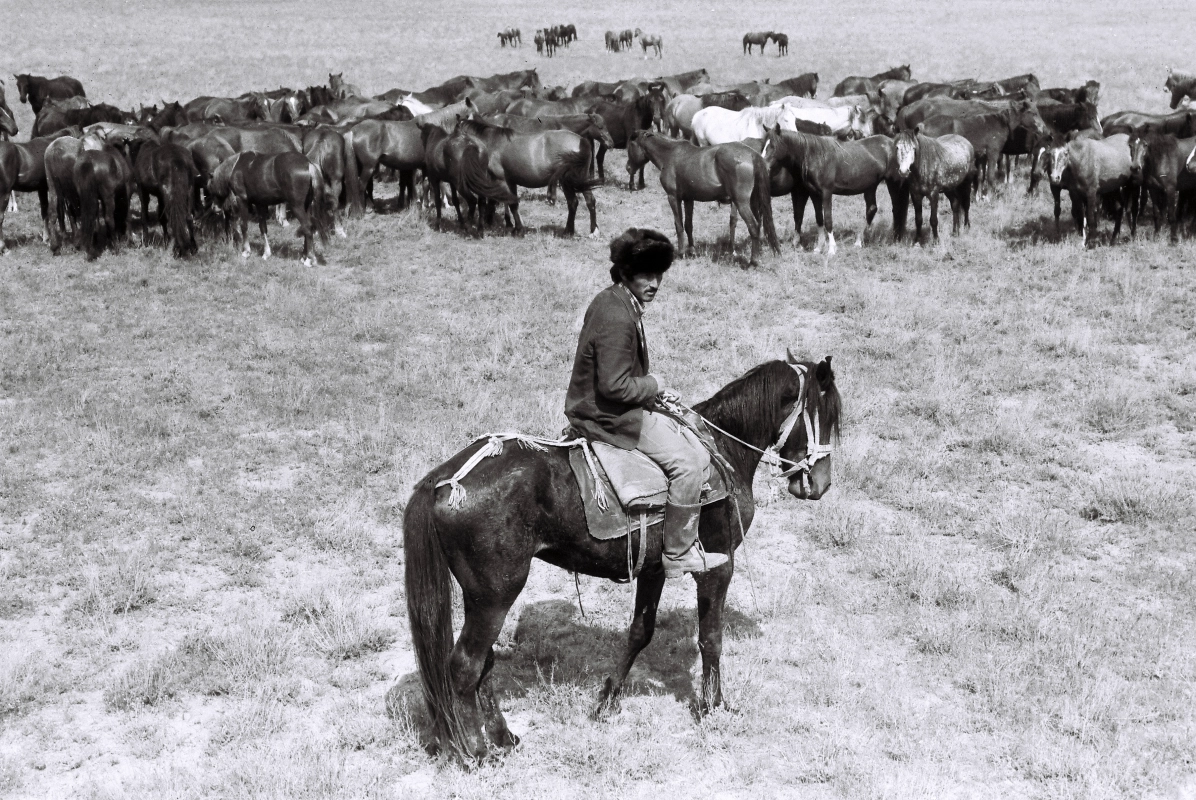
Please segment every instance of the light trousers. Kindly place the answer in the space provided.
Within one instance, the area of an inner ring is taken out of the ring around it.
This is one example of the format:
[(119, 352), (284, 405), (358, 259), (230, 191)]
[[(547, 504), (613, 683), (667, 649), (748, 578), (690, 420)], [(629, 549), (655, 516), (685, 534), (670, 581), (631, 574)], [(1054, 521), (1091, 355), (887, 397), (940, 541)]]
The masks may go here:
[(664, 414), (645, 410), (643, 414), (643, 424), (637, 448), (661, 467), (669, 481), (667, 502), (676, 505), (695, 505), (699, 502), (710, 457), (708, 452), (694, 433), (672, 418)]

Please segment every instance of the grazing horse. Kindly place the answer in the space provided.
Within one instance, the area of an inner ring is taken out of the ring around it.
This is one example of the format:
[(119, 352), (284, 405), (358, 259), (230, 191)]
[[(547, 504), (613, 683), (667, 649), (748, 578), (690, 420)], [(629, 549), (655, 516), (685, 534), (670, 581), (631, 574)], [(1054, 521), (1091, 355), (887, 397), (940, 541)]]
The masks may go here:
[(596, 203), (591, 190), (599, 181), (590, 177), (589, 169), (592, 152), (589, 140), (567, 130), (550, 130), (531, 133), (524, 133), (478, 120), (462, 120), (457, 127), (459, 131), (476, 139), (484, 145), (489, 154), (489, 169), (499, 179), (505, 181), (514, 200), (507, 202), (507, 209), (514, 218), (515, 234), (520, 235), (526, 231), (519, 214), (518, 187), (541, 188), (559, 184), (566, 197), (568, 213), (564, 234), (574, 235), (579, 192), (584, 197), (590, 217), (590, 238), (598, 236), (596, 217)]
[[(494, 660), (493, 646), (507, 614), (526, 583), (534, 557), (566, 569), (609, 580), (627, 579), (628, 552), (640, 548), (639, 538), (600, 540), (589, 535), (582, 500), (565, 448), (493, 444), (483, 438), (435, 468), (417, 484), (404, 512), (405, 585), (410, 627), (436, 750), (480, 761), (494, 748), (510, 749), (519, 742), (507, 727), (490, 679)], [(789, 361), (770, 361), (755, 367), (694, 409), (717, 428), (713, 440), (730, 465), (735, 485), (731, 497), (702, 508), (698, 532), (705, 551), (734, 554), (754, 519), (753, 480), (764, 448), (775, 445), (786, 462), (800, 466), (789, 479), (789, 493), (800, 500), (819, 500), (831, 486), (831, 441), (838, 431), (841, 405), (830, 360), (797, 363), (790, 354)], [(626, 649), (615, 674), (607, 677), (595, 714), (602, 716), (618, 710), (625, 680), (637, 656), (652, 639), (665, 578), (660, 563), (660, 534), (649, 535), (640, 573)], [(699, 711), (704, 714), (722, 705), (721, 660), (724, 603), (736, 562), (733, 558), (720, 568), (695, 576), (698, 594), (698, 640), (703, 662)], [(460, 638), (453, 644), (452, 585), (454, 578), (468, 599)], [(488, 448), (471, 472), (451, 492), (447, 482), (484, 448)], [(789, 424), (794, 413), (807, 424)]]
[(158, 221), (162, 227), (164, 239), (173, 240), (173, 252), (176, 257), (184, 257), (197, 252), (192, 214), (192, 196), (200, 175), (190, 151), (180, 144), (164, 143), (156, 139), (135, 141), (130, 145), (133, 175), (140, 195), (143, 238), (148, 243), (149, 221), (149, 198), (151, 194), (158, 200)]
[(74, 169), (79, 156), (86, 150), (99, 150), (105, 147), (103, 140), (96, 135), (83, 135), (64, 135), (52, 140), (45, 149), (43, 159), (48, 191), (48, 206), (50, 210), (48, 232), (51, 252), (55, 254), (59, 252), (65, 230), (66, 216), (70, 218), (72, 231), (77, 232), (79, 228), (80, 204), (74, 177)]
[(778, 56), (784, 56), (788, 55), (788, 44), (789, 40), (787, 34), (778, 32), (772, 32), (769, 37), (776, 43), (778, 50)]
[[(269, 258), (272, 253), (267, 236), (268, 210), (270, 206), (284, 203), (299, 222), (299, 234), (305, 239), (302, 261), (305, 266), (311, 266), (314, 233), (318, 232), (321, 242), (326, 243), (328, 224), (323, 173), (301, 153), (288, 152), (279, 154), (238, 153), (221, 163), (212, 176), (208, 188), (220, 203), (227, 217), (239, 216), (238, 232), (243, 245), (242, 258), (248, 258), (250, 251), (247, 237), (250, 209), (256, 210), (264, 242), (263, 259)], [(323, 260), (317, 250), (316, 259)]]
[(901, 230), (897, 223), (901, 182), (890, 179), (889, 172), (893, 146), (888, 136), (874, 136), (851, 142), (841, 142), (831, 137), (784, 130), (778, 125), (767, 133), (766, 157), (773, 163), (782, 166), (792, 174), (795, 182), (792, 194), (794, 208), (795, 240), (799, 240), (806, 201), (812, 198), (817, 225), (820, 229), (815, 252), (820, 251), (824, 240), (828, 242), (827, 257), (836, 253), (832, 207), (834, 195), (864, 195), (866, 206), (866, 228), (857, 235), (856, 247), (862, 247), (877, 211), (876, 193), (880, 183), (885, 182), (893, 202), (895, 233)]
[(1184, 73), (1174, 72), (1168, 66), (1168, 73), (1164, 88), (1171, 93), (1170, 109), (1176, 109), (1184, 98), (1191, 100), (1196, 99), (1196, 76)]
[(1159, 212), (1163, 210), (1170, 225), (1170, 243), (1178, 243), (1179, 200), (1182, 195), (1189, 205), (1196, 196), (1196, 176), (1185, 168), (1185, 163), (1196, 148), (1196, 138), (1180, 139), (1171, 134), (1159, 134), (1148, 130), (1140, 135), (1136, 133), (1131, 135), (1128, 142), (1130, 154), (1132, 180), (1142, 184), (1144, 194), (1149, 192), (1154, 209), (1154, 229), (1157, 237), (1161, 222)]
[(618, 34), (618, 41), (620, 50), (626, 50), (630, 49), (634, 42), (634, 31), (630, 29), (625, 29)]
[(1103, 140), (1079, 138), (1052, 148), (1051, 183), (1061, 182), (1064, 170), (1070, 172), (1070, 181), (1065, 185), (1074, 202), (1084, 210), (1085, 245), (1091, 248), (1097, 244), (1099, 211), (1102, 199), (1106, 200), (1114, 218), (1114, 230), (1110, 244), (1115, 244), (1119, 235), (1124, 209), (1130, 207), (1131, 236), (1136, 228), (1136, 217), (1132, 204), (1136, 188), (1127, 134), (1115, 134)]
[(88, 261), (98, 257), (104, 249), (115, 246), (115, 239), (126, 234), (133, 183), (133, 172), (125, 154), (111, 145), (105, 145), (98, 149), (84, 149), (78, 156), (73, 168), (73, 179), (79, 200), (80, 232)]
[(28, 103), (35, 115), (40, 112), (45, 102), (52, 99), (64, 99), (72, 97), (86, 97), (82, 84), (77, 80), (68, 76), (61, 76), (54, 78), (48, 78), (26, 74), (15, 75), (21, 103)]
[(692, 224), (693, 202), (730, 202), (729, 242), (735, 258), (735, 230), (737, 212), (747, 226), (752, 243), (749, 266), (757, 266), (763, 232), (774, 252), (780, 252), (772, 215), (769, 168), (760, 155), (740, 141), (703, 148), (688, 141), (671, 139), (650, 131), (639, 131), (629, 141), (627, 166), (629, 178), (649, 160), (660, 170), (660, 183), (665, 190), (674, 216), (678, 251), (682, 250), (683, 234), (687, 243), (684, 252), (688, 257), (694, 254)]
[(637, 28), (635, 34), (640, 41), (645, 57), (649, 48), (653, 48), (657, 57), (662, 59), (663, 55), (663, 38), (657, 34), (647, 34), (643, 33)]
[(44, 160), (45, 151), (52, 142), (65, 134), (36, 138), (24, 143), (0, 141), (0, 253), (5, 252), (6, 248), (3, 237), (4, 216), (9, 207), (9, 202), (14, 191), (37, 192), (44, 229), (44, 239), (48, 242), (50, 223), (48, 197), (49, 190)]
[(764, 55), (764, 49), (769, 40), (773, 32), (749, 32), (744, 35), (742, 41), (744, 55), (751, 55), (753, 46), (758, 46), (760, 50), (760, 54)]
[(894, 140), (892, 172), (905, 181), (915, 211), (915, 228), (912, 244), (919, 247), (922, 224), (922, 197), (929, 195), (930, 225), (934, 241), (938, 242), (938, 203), (940, 191), (950, 200), (953, 217), (953, 235), (959, 235), (961, 211), (965, 225), (970, 226), (969, 211), (972, 184), (976, 177), (975, 156), (972, 144), (962, 136), (950, 134), (932, 138), (923, 134), (920, 128), (912, 132), (904, 131), (897, 134)]

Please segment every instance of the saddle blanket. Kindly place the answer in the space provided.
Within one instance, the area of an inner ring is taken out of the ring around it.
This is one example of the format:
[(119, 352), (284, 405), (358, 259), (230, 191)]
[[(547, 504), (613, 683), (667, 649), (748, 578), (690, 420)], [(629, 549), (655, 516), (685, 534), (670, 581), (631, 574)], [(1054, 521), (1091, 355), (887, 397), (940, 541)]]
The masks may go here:
[[(600, 442), (591, 442), (584, 446), (572, 447), (569, 452), (570, 463), (581, 494), (590, 535), (601, 540), (618, 538), (662, 522), (668, 487), (667, 479), (660, 467), (642, 452), (625, 450)], [(706, 505), (726, 498), (730, 494), (721, 472), (713, 461), (708, 466), (700, 503)], [(592, 471), (584, 450), (587, 445), (595, 457)], [(602, 486), (595, 486), (594, 471), (598, 474)], [(605, 503), (599, 501), (599, 496), (605, 496)]]

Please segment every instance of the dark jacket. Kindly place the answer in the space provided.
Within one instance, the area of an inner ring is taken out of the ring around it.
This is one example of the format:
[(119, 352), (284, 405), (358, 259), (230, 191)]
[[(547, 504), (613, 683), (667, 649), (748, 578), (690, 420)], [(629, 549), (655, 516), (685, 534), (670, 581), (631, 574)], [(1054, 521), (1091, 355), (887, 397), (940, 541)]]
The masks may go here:
[(637, 448), (642, 423), (642, 408), (661, 391), (655, 378), (648, 374), (649, 362), (646, 342), (642, 336), (633, 299), (625, 288), (615, 283), (598, 294), (587, 309), (579, 339), (565, 405), (565, 414), (571, 424), (587, 438), (602, 441), (627, 450)]

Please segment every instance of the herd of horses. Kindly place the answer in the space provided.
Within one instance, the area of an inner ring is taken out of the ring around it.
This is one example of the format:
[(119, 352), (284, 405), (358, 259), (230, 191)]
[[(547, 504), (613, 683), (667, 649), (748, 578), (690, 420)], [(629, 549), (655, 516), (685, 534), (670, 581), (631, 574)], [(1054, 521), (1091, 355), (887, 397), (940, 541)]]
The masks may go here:
[[(1045, 179), (1053, 195), (1057, 235), (1064, 189), (1070, 194), (1073, 220), (1089, 245), (1097, 243), (1101, 209), (1114, 219), (1113, 242), (1128, 211), (1131, 236), (1142, 210), (1153, 205), (1156, 232), (1165, 220), (1175, 242), (1182, 217), (1196, 217), (1196, 118), (1180, 101), (1196, 97), (1196, 77), (1168, 70), (1173, 112), (1158, 114), (1128, 111), (1099, 115), (1100, 84), (1043, 89), (1031, 73), (1001, 80), (913, 81), (908, 64), (873, 75), (847, 77), (821, 100), (817, 72), (775, 82), (716, 83), (705, 69), (664, 76), (546, 88), (534, 69), (486, 77), (458, 76), (421, 92), (397, 88), (370, 97), (335, 73), (324, 86), (247, 92), (235, 97), (202, 96), (128, 111), (91, 100), (77, 79), (17, 75), (17, 90), (36, 115), (30, 140), (18, 143), (16, 119), (0, 94), (0, 251), (5, 213), (14, 192), (38, 193), (46, 243), (57, 253), (69, 227), (78, 246), (92, 258), (130, 235), (131, 198), (139, 195), (141, 232), (148, 242), (154, 219), (179, 257), (197, 252), (197, 221), (219, 221), (248, 256), (248, 219), (257, 218), (266, 258), (272, 253), (266, 231), (271, 207), (282, 224), (297, 220), (305, 264), (320, 258), (330, 231), (343, 235), (342, 217), (379, 209), (373, 187), (384, 169), (399, 179), (398, 207), (417, 202), (435, 212), (435, 227), (441, 229), (446, 197), (461, 229), (479, 237), (496, 224), (523, 233), (519, 188), (546, 189), (550, 203), (562, 192), (568, 209), (563, 233), (573, 234), (581, 200), (587, 205), (590, 235), (599, 231), (593, 188), (606, 182), (605, 155), (611, 149), (627, 150), (628, 190), (643, 189), (646, 164), (655, 164), (671, 206), (679, 249), (694, 251), (692, 216), (694, 202), (729, 202), (732, 254), (737, 217), (745, 222), (752, 243), (748, 264), (757, 263), (763, 244), (778, 248), (771, 199), (791, 196), (796, 238), (809, 200), (820, 232), (815, 251), (835, 252), (833, 197), (863, 194), (867, 217), (855, 245), (869, 240), (881, 183), (892, 199), (894, 240), (905, 238), (910, 204), (914, 212), (913, 243), (922, 241), (922, 200), (929, 200), (931, 236), (938, 240), (937, 206), (943, 196), (952, 206), (954, 234), (969, 224), (972, 199), (1012, 182), (1016, 158), (1029, 157), (1029, 192)], [(566, 38), (572, 26), (553, 26)]]
[(656, 57), (663, 58), (663, 39), (660, 35), (645, 33), (639, 28), (616, 31), (606, 31), (604, 35), (606, 51), (618, 53), (631, 49), (638, 38), (645, 58), (650, 48)]

